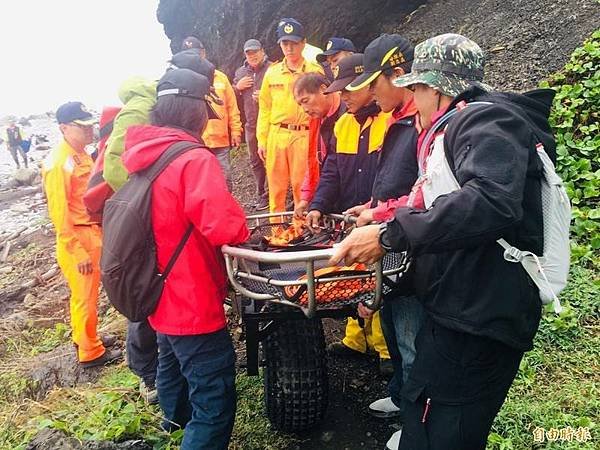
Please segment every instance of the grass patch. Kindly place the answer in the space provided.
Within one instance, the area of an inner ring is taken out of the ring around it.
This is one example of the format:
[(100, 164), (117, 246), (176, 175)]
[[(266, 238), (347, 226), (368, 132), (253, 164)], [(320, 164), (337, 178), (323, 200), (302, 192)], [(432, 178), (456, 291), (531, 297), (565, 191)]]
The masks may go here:
[[(155, 449), (168, 450), (178, 448), (183, 434), (181, 431), (169, 434), (160, 429), (161, 415), (158, 406), (147, 406), (137, 393), (138, 379), (125, 365), (107, 369), (106, 374), (93, 386), (69, 389), (55, 389), (41, 402), (25, 399), (15, 409), (15, 404), (0, 403), (0, 449), (23, 450), (34, 435), (43, 428), (50, 428), (60, 430), (82, 441), (121, 441), (129, 439), (142, 439)], [(263, 400), (262, 379), (239, 374), (237, 378), (238, 404), (235, 424), (230, 446), (230, 450), (279, 450), (295, 442), (294, 438), (272, 431), (263, 411)], [(17, 383), (7, 397), (20, 396), (25, 388)]]
[[(547, 312), (543, 317), (533, 350), (525, 355), (518, 374), (503, 407), (495, 421), (488, 443), (488, 450), (517, 450), (532, 449), (564, 450), (585, 449), (594, 450), (598, 448), (598, 420), (600, 416), (600, 398), (598, 384), (600, 380), (600, 330), (598, 326), (600, 299), (599, 272), (579, 267), (573, 267), (567, 289), (560, 298), (566, 309), (560, 316)], [(573, 435), (571, 441), (559, 440), (552, 442), (534, 443), (534, 432), (537, 428), (567, 430), (567, 426), (581, 432), (580, 427), (588, 429), (592, 439), (581, 443)]]
[(234, 450), (280, 450), (297, 441), (294, 437), (273, 431), (264, 413), (264, 395), (262, 377), (249, 377), (245, 375), (238, 375), (236, 381), (238, 396), (236, 419), (232, 438), (229, 449)]

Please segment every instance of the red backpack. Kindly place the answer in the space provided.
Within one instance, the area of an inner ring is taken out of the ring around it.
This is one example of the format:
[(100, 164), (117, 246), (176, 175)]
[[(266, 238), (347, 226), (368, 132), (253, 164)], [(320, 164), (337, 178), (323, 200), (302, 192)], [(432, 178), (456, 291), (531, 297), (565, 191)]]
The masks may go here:
[(114, 192), (107, 182), (103, 179), (104, 158), (104, 154), (106, 147), (106, 143), (112, 132), (115, 118), (122, 109), (119, 107), (105, 107), (102, 112), (99, 123), (100, 128), (99, 133), (98, 154), (88, 185), (83, 201), (93, 221), (101, 222), (105, 203), (107, 199), (111, 197)]

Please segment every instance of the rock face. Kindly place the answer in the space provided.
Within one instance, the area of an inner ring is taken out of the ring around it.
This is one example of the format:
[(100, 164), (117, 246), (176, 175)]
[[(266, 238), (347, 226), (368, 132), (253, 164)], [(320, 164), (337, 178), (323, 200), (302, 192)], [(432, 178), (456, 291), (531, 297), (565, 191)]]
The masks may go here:
[(410, 17), (410, 22), (385, 29), (403, 34), (416, 43), (437, 34), (451, 32), (463, 34), (478, 43), (486, 53), (486, 82), (495, 88), (520, 91), (537, 87), (540, 81), (563, 67), (574, 50), (597, 29), (600, 22), (600, 4), (594, 0), (435, 0), (427, 4)]
[(374, 37), (383, 32), (396, 32), (406, 35), (415, 43), (432, 36), (446, 32), (461, 33), (478, 42), (487, 53), (488, 60), (486, 80), (494, 87), (515, 90), (534, 88), (544, 78), (564, 65), (572, 51), (595, 30), (600, 22), (600, 5), (594, 0), (369, 0), (293, 0), (160, 0), (157, 16), (171, 42), (171, 48), (177, 52), (183, 38), (188, 35), (194, 35), (201, 39), (207, 48), (208, 58), (231, 76), (243, 60), (242, 47), (244, 40), (253, 37), (260, 39), (265, 45), (272, 59), (280, 58), (281, 54), (277, 47), (274, 32), (277, 21), (283, 17), (295, 17), (305, 25), (310, 43), (323, 47), (331, 35), (350, 37), (361, 51)]
[(322, 47), (330, 36), (343, 36), (353, 39), (356, 44), (363, 46), (379, 34), (384, 26), (392, 26), (426, 0), (302, 0), (160, 0), (157, 16), (171, 42), (171, 50), (178, 51), (182, 41), (188, 35), (197, 36), (207, 48), (208, 58), (231, 75), (243, 60), (242, 46), (244, 41), (252, 37), (261, 40), (272, 58), (277, 59), (281, 57), (281, 53), (276, 44), (275, 33), (276, 24), (282, 17), (293, 17), (302, 22), (305, 27), (309, 42)]

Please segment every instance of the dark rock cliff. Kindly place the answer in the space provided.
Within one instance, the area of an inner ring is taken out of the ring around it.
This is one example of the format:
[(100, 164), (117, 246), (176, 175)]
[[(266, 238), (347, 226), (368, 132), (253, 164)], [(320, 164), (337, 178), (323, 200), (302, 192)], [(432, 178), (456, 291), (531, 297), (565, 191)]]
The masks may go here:
[(600, 24), (600, 4), (594, 0), (311, 0), (160, 0), (157, 15), (171, 41), (171, 47), (175, 52), (186, 35), (194, 35), (200, 38), (207, 48), (209, 58), (230, 75), (243, 60), (242, 47), (244, 40), (253, 37), (261, 39), (273, 60), (281, 57), (274, 38), (275, 25), (281, 17), (295, 17), (305, 25), (310, 43), (323, 47), (331, 35), (350, 37), (361, 51), (380, 32), (398, 32), (410, 38), (415, 44), (428, 37), (447, 32), (461, 33), (479, 43), (487, 54), (486, 79), (493, 87), (520, 90), (534, 87), (544, 78), (564, 65), (573, 49), (580, 45)]
[(277, 46), (274, 33), (277, 22), (284, 17), (293, 17), (302, 22), (308, 35), (308, 42), (322, 47), (331, 35), (350, 37), (361, 50), (368, 42), (379, 34), (384, 26), (392, 26), (418, 7), (424, 0), (220, 0), (160, 0), (157, 15), (159, 22), (164, 25), (165, 33), (171, 41), (171, 50), (177, 51), (184, 37), (191, 35), (198, 37), (207, 48), (208, 58), (230, 74), (239, 66), (243, 59), (242, 48), (243, 42), (249, 38), (259, 38), (273, 59), (279, 59), (281, 54)]

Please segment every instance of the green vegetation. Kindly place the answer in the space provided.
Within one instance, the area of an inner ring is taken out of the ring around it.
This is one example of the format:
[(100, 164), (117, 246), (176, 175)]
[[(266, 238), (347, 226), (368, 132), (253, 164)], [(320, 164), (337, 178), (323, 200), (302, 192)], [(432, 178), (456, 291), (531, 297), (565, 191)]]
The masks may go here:
[(559, 316), (548, 310), (543, 317), (533, 350), (525, 355), (517, 377), (508, 398), (494, 424), (493, 431), (488, 440), (488, 450), (554, 449), (558, 450), (597, 449), (600, 438), (597, 427), (600, 414), (599, 386), (600, 376), (600, 269), (599, 265), (600, 231), (600, 31), (596, 31), (581, 47), (575, 50), (564, 70), (556, 74), (541, 86), (554, 88), (557, 92), (551, 117), (557, 141), (557, 168), (565, 183), (573, 205), (572, 244), (573, 266), (568, 286), (560, 297), (565, 309)]
[(600, 29), (580, 47), (573, 52), (571, 59), (562, 71), (552, 76), (549, 82), (543, 83), (544, 87), (553, 87), (557, 92), (551, 117), (551, 124), (555, 131), (557, 143), (557, 168), (565, 183), (573, 205), (573, 216), (572, 235), (575, 240), (573, 247), (573, 258), (584, 263), (598, 265), (600, 245)]
[[(160, 429), (161, 415), (158, 406), (147, 406), (137, 393), (138, 380), (123, 363), (122, 365), (108, 369), (103, 377), (93, 386), (55, 389), (40, 403), (23, 397), (27, 387), (21, 385), (18, 377), (0, 377), (0, 383), (8, 382), (14, 389), (5, 397), (0, 395), (0, 449), (23, 450), (34, 435), (41, 429), (48, 428), (60, 430), (82, 441), (91, 440), (123, 441), (129, 439), (143, 439), (156, 449), (167, 450), (178, 448), (183, 434), (180, 430), (169, 435)], [(237, 375), (238, 407), (233, 435), (230, 446), (230, 450), (279, 450), (286, 447), (293, 439), (270, 430), (268, 422), (263, 413), (263, 394), (261, 378)], [(23, 402), (19, 405), (14, 404), (17, 399)]]
[[(600, 305), (600, 285), (597, 272), (576, 266), (571, 272), (570, 283), (561, 297), (566, 309), (559, 317), (549, 311), (543, 317), (533, 350), (524, 356), (518, 376), (500, 413), (496, 420), (488, 442), (488, 450), (522, 450), (531, 448), (564, 450), (569, 449), (596, 449), (598, 445), (597, 423), (600, 412), (600, 396), (598, 383), (600, 376), (600, 334), (598, 328)], [(570, 427), (581, 432), (580, 427), (588, 428), (592, 438), (587, 442), (578, 442), (574, 437), (572, 441), (559, 441), (549, 444), (547, 439), (538, 446), (534, 445), (534, 432), (538, 427), (549, 431), (553, 428), (560, 430)]]

